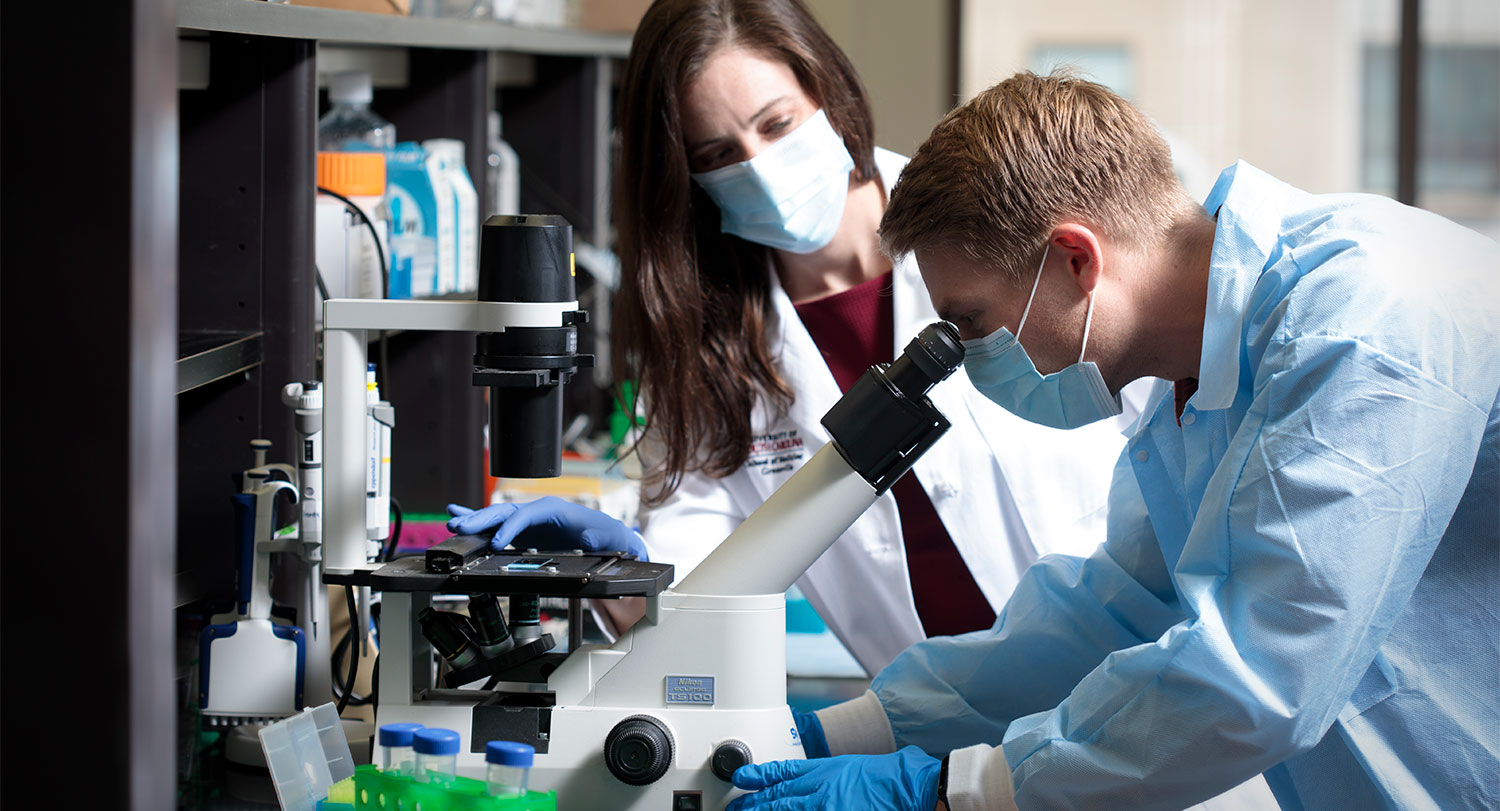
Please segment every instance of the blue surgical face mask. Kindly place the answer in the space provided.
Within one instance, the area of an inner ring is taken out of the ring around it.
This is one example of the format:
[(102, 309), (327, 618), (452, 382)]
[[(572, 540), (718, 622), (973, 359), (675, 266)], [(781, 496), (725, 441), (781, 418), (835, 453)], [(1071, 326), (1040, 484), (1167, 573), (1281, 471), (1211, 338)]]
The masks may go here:
[[(1047, 255), (1045, 248), (1042, 262), (1016, 334), (1003, 327), (981, 339), (964, 341), (966, 351), (964, 365), (972, 384), (988, 398), (1014, 414), (1031, 422), (1062, 429), (1072, 429), (1120, 414), (1123, 408), (1118, 397), (1110, 394), (1096, 363), (1082, 361), (1084, 349), (1080, 349), (1079, 362), (1046, 376), (1039, 373), (1017, 338), (1025, 324)], [(1095, 298), (1091, 292), (1084, 328), (1083, 344), (1086, 349)]]
[(721, 231), (767, 246), (795, 253), (808, 253), (821, 249), (831, 241), (841, 221), (854, 162), (842, 140), (821, 109), (801, 125), (747, 161), (691, 176), (721, 209)]

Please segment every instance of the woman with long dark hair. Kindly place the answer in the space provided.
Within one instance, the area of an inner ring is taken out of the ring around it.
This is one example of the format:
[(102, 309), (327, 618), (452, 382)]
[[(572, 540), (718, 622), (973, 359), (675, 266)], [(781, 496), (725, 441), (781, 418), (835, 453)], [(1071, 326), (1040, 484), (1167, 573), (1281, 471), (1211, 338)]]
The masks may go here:
[[(640, 21), (620, 88), (615, 219), (623, 280), (614, 312), (615, 378), (638, 381), (645, 411), (642, 529), (650, 559), (674, 563), (679, 581), (828, 439), (819, 420), (847, 387), (874, 362), (889, 362), (922, 327), (936, 319), (914, 261), (891, 262), (880, 250), (877, 226), (905, 158), (876, 147), (868, 96), (851, 63), (799, 0), (657, 0)], [(872, 674), (917, 639), (988, 628), (1024, 568), (1047, 551), (1089, 552), (1103, 537), (1103, 509), (1113, 461), (1123, 444), (1115, 421), (1068, 433), (1037, 426), (994, 406), (957, 374), (931, 395), (954, 427), (807, 572), (798, 585), (863, 667)]]
[[(546, 525), (551, 530), (528, 533), (528, 545), (546, 544), (549, 531), (564, 548), (621, 549), (674, 565), (679, 582), (829, 439), (819, 421), (847, 388), (873, 363), (888, 362), (936, 315), (913, 259), (893, 263), (881, 251), (877, 225), (906, 158), (876, 147), (867, 93), (848, 59), (799, 0), (656, 0), (637, 29), (620, 88), (615, 216), (622, 281), (613, 314), (614, 378), (637, 381), (644, 410), (641, 536), (598, 513), (554, 499), (471, 512), (456, 506), (452, 531), (477, 534), (504, 522), (494, 541), (503, 547), (523, 529)], [(953, 427), (797, 581), (809, 601), (866, 672), (873, 675), (916, 640), (989, 628), (1026, 566), (1048, 552), (1089, 553), (1102, 539), (1110, 473), (1137, 405), (1127, 392), (1122, 416), (1073, 431), (1051, 429), (1014, 417), (955, 374), (929, 394)], [(607, 624), (622, 630), (641, 615), (640, 600), (601, 601)]]

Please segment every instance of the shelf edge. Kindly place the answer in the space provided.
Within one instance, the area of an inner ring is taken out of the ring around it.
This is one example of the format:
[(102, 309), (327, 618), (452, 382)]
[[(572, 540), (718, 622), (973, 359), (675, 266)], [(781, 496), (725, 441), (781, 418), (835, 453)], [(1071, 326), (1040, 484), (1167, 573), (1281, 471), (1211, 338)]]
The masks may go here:
[(312, 40), (331, 43), (505, 51), (543, 55), (627, 57), (632, 36), (628, 35), (565, 29), (530, 28), (489, 21), (436, 18), (418, 18), (270, 3), (260, 0), (181, 0), (176, 27), (181, 29)]

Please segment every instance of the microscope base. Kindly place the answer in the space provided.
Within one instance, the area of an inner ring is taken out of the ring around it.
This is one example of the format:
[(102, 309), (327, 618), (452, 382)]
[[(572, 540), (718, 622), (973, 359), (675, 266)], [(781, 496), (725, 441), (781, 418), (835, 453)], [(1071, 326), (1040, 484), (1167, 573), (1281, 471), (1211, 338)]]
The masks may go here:
[[(545, 691), (510, 682), (511, 691), (419, 689), (411, 702), (381, 701), (378, 723), (415, 722), (459, 731), (463, 741), (458, 763), (461, 775), (479, 777), (484, 774), (484, 744), (493, 739), (516, 740), (537, 748), (529, 784), (536, 790), (557, 790), (560, 804), (569, 807), (673, 810), (694, 804), (678, 805), (680, 797), (696, 795), (697, 808), (718, 809), (739, 793), (728, 780), (733, 768), (744, 763), (803, 758), (804, 754), (785, 695), (785, 612), (783, 595), (714, 596), (666, 592), (648, 600), (647, 617), (610, 646), (585, 646), (569, 654), (548, 678)], [(407, 596), (386, 594), (402, 603)]]

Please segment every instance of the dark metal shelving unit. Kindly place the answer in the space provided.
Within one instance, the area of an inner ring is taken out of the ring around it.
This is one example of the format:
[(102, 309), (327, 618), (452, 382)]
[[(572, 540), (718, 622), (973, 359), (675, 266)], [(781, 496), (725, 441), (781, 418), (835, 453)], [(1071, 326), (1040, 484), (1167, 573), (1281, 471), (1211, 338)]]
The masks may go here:
[[(402, 87), (377, 86), (372, 107), (395, 124), (403, 142), (455, 137), (467, 143), (466, 164), (483, 201), (486, 197), (486, 113), (500, 108), (506, 135), (524, 164), (523, 209), (561, 213), (574, 223), (577, 238), (606, 245), (612, 61), (628, 53), (629, 37), (576, 31), (530, 29), (484, 21), (411, 18), (265, 3), (261, 0), (183, 0), (175, 16), (180, 36), (208, 45), (208, 80), (180, 90), (181, 125), (179, 321), (185, 335), (227, 330), (260, 336), (260, 363), (244, 365), (244, 374), (185, 391), (178, 401), (178, 537), (199, 539), (178, 544), (177, 605), (227, 590), (235, 577), (228, 546), (200, 540), (225, 534), (231, 516), (225, 477), (249, 463), (248, 440), (270, 438), (273, 458), (284, 459), (294, 439), (289, 411), (279, 400), (282, 385), (318, 375), (312, 275), (315, 127), (324, 105), (317, 86), (319, 44), (403, 50), (407, 80)], [(470, 333), (392, 333), (387, 336), (382, 392), (396, 405), (393, 494), (408, 513), (440, 513), (448, 502), (477, 502), (483, 495), (483, 394), (468, 380), (474, 339)], [(526, 54), (534, 63), (532, 83), (497, 90), (491, 72), (493, 52)], [(588, 386), (569, 392), (570, 412), (597, 412), (606, 398)]]
[(179, 355), (176, 365), (178, 377), (176, 394), (181, 394), (255, 368), (261, 362), (263, 333), (216, 332), (184, 333), (179, 336)]
[[(149, 809), (177, 807), (178, 766), (191, 719), (178, 719), (190, 653), (174, 623), (177, 608), (225, 591), (233, 582), (231, 474), (250, 465), (249, 439), (269, 438), (277, 461), (286, 460), (294, 435), (281, 387), (317, 377), (313, 227), (319, 45), (403, 54), (406, 85), (377, 87), (374, 108), (396, 123), (404, 139), (459, 137), (469, 145), (469, 170), (483, 195), (485, 113), (497, 108), (528, 172), (528, 205), (547, 204), (574, 219), (580, 238), (604, 244), (611, 63), (627, 54), (630, 37), (444, 20), (397, 18), (242, 0), (125, 0), (88, 7), (43, 3), (5, 4), (3, 31), (5, 227), (5, 484), (9, 546), (4, 568), (5, 657), (39, 675), (44, 701), (17, 683), (4, 704), (8, 722), (4, 756), (15, 775), (3, 797), (22, 805), (27, 784), (77, 785), (77, 760), (54, 757), (88, 736), (97, 806)], [(410, 333), (389, 338), (391, 394), (398, 407), (396, 493), (410, 512), (444, 500), (477, 499), (482, 487), (482, 394), (468, 381), (473, 345), (469, 336)], [(50, 667), (37, 642), (64, 628), (87, 662), (84, 667)], [(498, 90), (491, 65), (525, 54), (527, 84), (510, 75)], [(72, 563), (64, 590), (52, 574), (64, 560)]]

